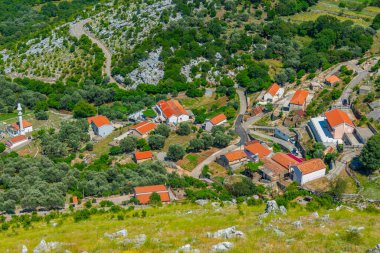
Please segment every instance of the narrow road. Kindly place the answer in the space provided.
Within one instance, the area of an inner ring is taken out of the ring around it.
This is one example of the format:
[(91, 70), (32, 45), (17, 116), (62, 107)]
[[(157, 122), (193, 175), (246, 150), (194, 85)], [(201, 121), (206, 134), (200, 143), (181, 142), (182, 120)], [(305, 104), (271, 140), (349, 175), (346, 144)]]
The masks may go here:
[(281, 139), (271, 136), (264, 134), (260, 132), (251, 130), (251, 133), (263, 139), (264, 140), (269, 140), (281, 145), (282, 146), (289, 150), (290, 152), (294, 149), (297, 148), (293, 144), (287, 141), (285, 141)]
[(335, 162), (335, 167), (331, 170), (329, 172), (326, 177), (328, 180), (333, 181), (336, 177), (340, 175), (340, 174), (345, 168), (347, 163), (349, 163), (352, 159), (360, 154), (360, 152), (358, 151), (350, 151), (343, 154), (343, 155), (340, 159)]
[(108, 48), (98, 39), (95, 36), (95, 35), (85, 29), (84, 27), (87, 23), (91, 21), (91, 19), (87, 18), (89, 19), (82, 20), (78, 22), (71, 25), (70, 28), (70, 34), (75, 37), (79, 39), (82, 35), (85, 35), (89, 37), (91, 41), (97, 45), (102, 50), (104, 54), (106, 59), (104, 68), (103, 69), (103, 74), (107, 75), (110, 79), (111, 84), (112, 83), (116, 83), (121, 89), (125, 89), (127, 88), (123, 85), (118, 83), (112, 76), (111, 66), (112, 62), (112, 54)]

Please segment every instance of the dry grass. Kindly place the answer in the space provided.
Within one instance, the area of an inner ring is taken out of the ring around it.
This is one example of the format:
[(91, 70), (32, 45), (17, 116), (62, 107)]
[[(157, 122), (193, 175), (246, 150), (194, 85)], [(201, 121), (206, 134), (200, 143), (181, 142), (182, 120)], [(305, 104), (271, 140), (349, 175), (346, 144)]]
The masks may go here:
[[(231, 226), (235, 226), (246, 234), (246, 239), (229, 239), (235, 246), (230, 253), (244, 252), (363, 252), (377, 244), (380, 237), (380, 219), (379, 215), (361, 212), (337, 211), (319, 211), (319, 215), (330, 214), (330, 221), (325, 223), (309, 218), (310, 213), (299, 207), (289, 210), (286, 216), (265, 218), (264, 224), (260, 225), (258, 215), (263, 212), (265, 206), (248, 207), (242, 204), (240, 213), (235, 206), (226, 206), (220, 210), (216, 210), (209, 205), (205, 207), (190, 204), (186, 205), (172, 205), (159, 208), (147, 208), (147, 218), (132, 217), (132, 213), (127, 213), (124, 220), (117, 220), (115, 214), (93, 215), (90, 220), (74, 223), (71, 217), (55, 221), (61, 224), (56, 227), (42, 223), (34, 223), (32, 229), (14, 228), (0, 234), (0, 252), (20, 252), (23, 244), (31, 250), (43, 239), (49, 242), (54, 241), (65, 243), (62, 248), (75, 252), (137, 252), (172, 252), (179, 247), (188, 243), (204, 252), (208, 252), (213, 245), (227, 239), (219, 239), (207, 238), (206, 233)], [(129, 233), (128, 237), (132, 238), (139, 234), (144, 234), (148, 237), (146, 243), (140, 248), (134, 248), (130, 246), (121, 246), (117, 244), (117, 240), (112, 241), (104, 237), (104, 233), (110, 233), (126, 228)], [(345, 230), (350, 226), (364, 226), (359, 243), (355, 244), (347, 240)], [(281, 237), (277, 236), (273, 230), (265, 228), (270, 224), (277, 227), (286, 234)], [(303, 228), (295, 229), (292, 222), (302, 219)]]

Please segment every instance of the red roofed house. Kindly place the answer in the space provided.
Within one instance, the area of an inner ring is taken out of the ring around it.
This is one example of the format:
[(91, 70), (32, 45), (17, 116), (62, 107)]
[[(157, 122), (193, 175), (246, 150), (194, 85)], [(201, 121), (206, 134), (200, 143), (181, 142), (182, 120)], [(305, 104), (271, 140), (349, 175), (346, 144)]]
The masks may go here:
[(6, 142), (6, 144), (8, 147), (12, 149), (17, 147), (28, 142), (28, 138), (24, 135), (21, 135), (14, 137)]
[(260, 143), (258, 142), (256, 142), (245, 146), (245, 151), (249, 157), (255, 160), (256, 161), (265, 157), (269, 156), (272, 152), (270, 149), (264, 146)]
[(112, 124), (107, 117), (99, 115), (99, 116), (90, 117), (87, 119), (95, 134), (102, 137), (106, 136), (112, 133), (114, 129), (113, 125)]
[(182, 122), (188, 121), (190, 119), (190, 115), (189, 114), (182, 106), (177, 100), (172, 99), (168, 101), (166, 101), (162, 100), (157, 103), (156, 108), (158, 112), (159, 115), (163, 117), (168, 124), (178, 124)]
[(134, 197), (142, 204), (148, 204), (150, 200), (150, 196), (151, 196), (153, 192), (155, 192), (159, 194), (161, 198), (161, 202), (170, 202), (170, 197), (169, 192), (166, 186), (164, 185), (154, 185), (150, 186), (146, 186), (136, 187), (134, 189)]
[(305, 90), (297, 90), (293, 96), (289, 104), (289, 110), (305, 110), (306, 108), (306, 103), (309, 92)]
[(137, 137), (142, 138), (146, 138), (150, 132), (151, 132), (156, 129), (157, 125), (155, 123), (146, 121), (145, 121), (138, 123), (138, 124), (131, 127), (130, 129), (131, 133)]
[(292, 165), (290, 170), (292, 174), (293, 180), (297, 182), (301, 185), (302, 185), (313, 180), (318, 179), (325, 176), (326, 170), (326, 166), (322, 160), (318, 158), (314, 159), (313, 159), (305, 161), (296, 165)]
[(271, 181), (277, 181), (284, 178), (288, 173), (289, 175), (289, 170), (286, 168), (275, 162), (271, 159), (266, 157), (264, 157), (261, 159), (264, 164), (263, 166), (259, 168), (259, 170), (261, 173), (264, 179)]
[(271, 159), (280, 165), (287, 169), (289, 169), (291, 165), (295, 165), (300, 163), (299, 162), (286, 154), (282, 153), (277, 153), (271, 157)]
[(222, 125), (226, 123), (227, 121), (227, 119), (223, 112), (222, 114), (216, 116), (210, 120), (207, 120), (205, 126), (205, 130), (207, 131), (211, 131), (214, 126)]
[(72, 196), (72, 204), (75, 206), (77, 206), (79, 202), (78, 201), (78, 197), (76, 196)]
[(263, 98), (264, 101), (269, 102), (274, 102), (276, 101), (283, 96), (284, 92), (284, 89), (280, 87), (277, 83), (273, 83), (269, 88), (265, 94)]
[(352, 121), (349, 117), (344, 111), (338, 109), (334, 109), (325, 113), (326, 120), (329, 126), (330, 130), (331, 133), (334, 139), (342, 139), (344, 134), (349, 134), (354, 132), (355, 128), (355, 126)]
[(248, 162), (248, 158), (246, 154), (243, 150), (237, 150), (225, 154), (220, 157), (219, 162), (222, 166), (232, 169), (235, 169)]
[(150, 160), (154, 159), (152, 158), (154, 157), (152, 152), (150, 151), (145, 151), (143, 152), (137, 152), (134, 154), (134, 158), (136, 162), (136, 163), (140, 163)]
[(341, 79), (335, 75), (332, 75), (330, 76), (325, 79), (325, 83), (331, 86), (334, 86), (341, 81)]

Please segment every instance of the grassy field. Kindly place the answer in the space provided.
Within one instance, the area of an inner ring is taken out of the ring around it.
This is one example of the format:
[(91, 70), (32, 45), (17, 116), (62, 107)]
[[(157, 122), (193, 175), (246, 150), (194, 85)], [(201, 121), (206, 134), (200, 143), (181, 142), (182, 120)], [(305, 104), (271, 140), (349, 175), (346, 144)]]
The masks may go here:
[[(188, 243), (202, 252), (209, 252), (212, 246), (223, 241), (229, 241), (234, 243), (234, 247), (230, 252), (331, 252), (363, 252), (379, 243), (380, 233), (380, 215), (356, 211), (350, 212), (346, 210), (336, 211), (319, 211), (319, 215), (330, 214), (329, 222), (324, 222), (319, 219), (311, 218), (310, 213), (299, 207), (288, 210), (288, 214), (284, 216), (271, 216), (264, 219), (261, 225), (258, 217), (264, 210), (264, 205), (251, 207), (244, 205), (239, 206), (227, 205), (222, 208), (215, 208), (210, 205), (203, 207), (192, 204), (178, 204), (155, 208), (146, 208), (147, 217), (134, 217), (134, 213), (142, 211), (131, 211), (123, 214), (124, 220), (118, 220), (115, 214), (92, 215), (90, 220), (74, 223), (72, 217), (53, 221), (59, 225), (55, 227), (45, 222), (33, 223), (33, 227), (27, 230), (21, 227), (10, 229), (6, 232), (0, 232), (0, 252), (21, 252), (22, 245), (26, 245), (30, 251), (43, 239), (49, 242), (55, 241), (63, 244), (59, 252), (66, 250), (73, 252), (141, 252), (173, 252), (179, 247)], [(128, 238), (133, 238), (140, 234), (145, 234), (147, 238), (146, 242), (140, 247), (134, 249), (134, 245), (122, 246), (116, 243), (122, 239), (111, 240), (105, 237), (103, 233), (112, 233), (125, 228), (128, 232)], [(226, 228), (234, 225), (246, 235), (246, 239), (221, 239), (207, 238), (206, 233)], [(350, 226), (364, 226), (359, 236), (353, 236), (345, 231)], [(284, 232), (284, 236), (278, 236), (269, 225), (273, 226)], [(297, 230), (292, 223), (301, 219), (303, 226)]]

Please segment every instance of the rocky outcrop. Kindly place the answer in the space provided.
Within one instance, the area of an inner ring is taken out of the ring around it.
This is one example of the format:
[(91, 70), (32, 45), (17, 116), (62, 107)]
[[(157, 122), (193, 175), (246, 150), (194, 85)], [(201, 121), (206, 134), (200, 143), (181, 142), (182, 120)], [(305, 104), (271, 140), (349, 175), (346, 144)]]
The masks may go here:
[(105, 233), (104, 236), (110, 239), (114, 239), (122, 237), (127, 237), (128, 235), (128, 234), (127, 230), (123, 229), (122, 230), (112, 233)]
[(220, 238), (224, 239), (237, 238), (244, 238), (245, 236), (245, 235), (242, 231), (236, 230), (236, 228), (235, 226), (219, 230), (213, 233), (212, 232), (208, 232), (207, 235), (208, 238)]
[(180, 247), (174, 252), (177, 253), (200, 253), (200, 250), (198, 249), (191, 248), (193, 247), (189, 244), (187, 244), (185, 245)]
[(233, 248), (233, 243), (229, 242), (222, 242), (218, 244), (212, 246), (211, 252), (214, 253), (222, 252), (226, 252)]

